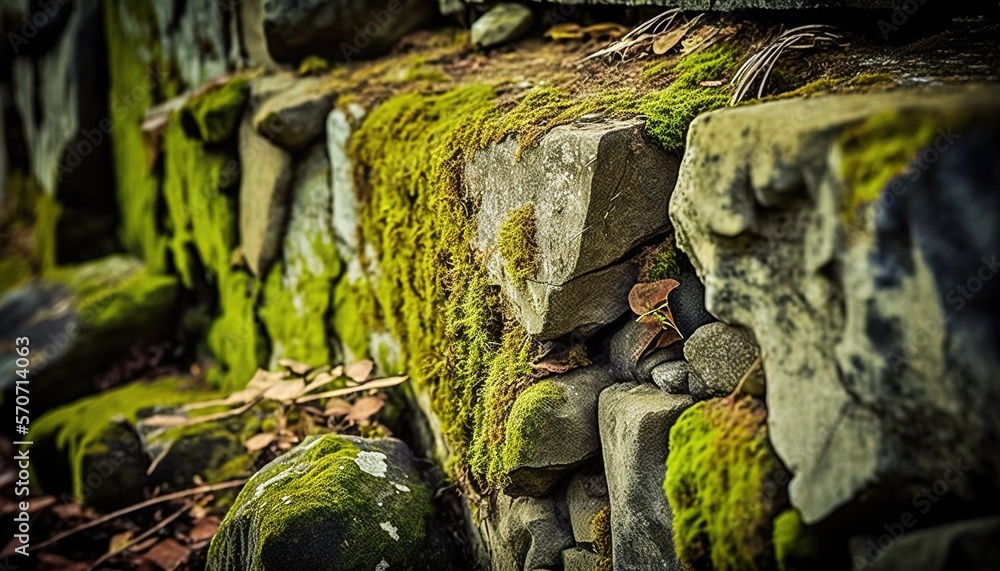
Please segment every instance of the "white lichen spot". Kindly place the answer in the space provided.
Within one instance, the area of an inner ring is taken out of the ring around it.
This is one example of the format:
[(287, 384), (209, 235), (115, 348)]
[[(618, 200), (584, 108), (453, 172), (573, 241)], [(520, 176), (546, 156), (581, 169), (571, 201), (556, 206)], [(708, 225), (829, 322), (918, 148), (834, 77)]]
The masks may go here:
[(401, 484), (393, 482), (394, 487), (399, 491), (402, 492), (410, 492), (411, 490), (408, 486)]
[(375, 567), (375, 571), (385, 571), (389, 568), (389, 564), (384, 560), (386, 559), (382, 559), (379, 564)]
[(385, 478), (387, 469), (386, 455), (380, 452), (376, 452), (360, 451), (354, 461), (362, 471), (379, 478)]
[(393, 540), (399, 541), (398, 529), (394, 526), (388, 521), (380, 523), (380, 527), (388, 533)]

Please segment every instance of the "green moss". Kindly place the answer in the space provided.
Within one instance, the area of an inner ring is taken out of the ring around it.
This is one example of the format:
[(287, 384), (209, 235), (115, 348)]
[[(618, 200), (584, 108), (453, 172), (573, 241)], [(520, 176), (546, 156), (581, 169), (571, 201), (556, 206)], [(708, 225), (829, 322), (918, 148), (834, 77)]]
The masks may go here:
[[(354, 441), (333, 435), (307, 439), (292, 451), (263, 468), (244, 487), (212, 542), (208, 569), (248, 569), (255, 570), (289, 568), (293, 561), (315, 568), (329, 567), (330, 561), (336, 561), (338, 570), (350, 571), (375, 569), (384, 560), (392, 568), (437, 568), (429, 565), (434, 558), (427, 544), (427, 527), (432, 509), (430, 489), (400, 470), (391, 450), (378, 440)], [(383, 463), (387, 464), (384, 478), (363, 470), (361, 465)], [(404, 492), (393, 485), (405, 486)]]
[(817, 555), (817, 536), (803, 525), (800, 514), (793, 507), (781, 512), (773, 521), (773, 543), (775, 551), (775, 555), (779, 571), (791, 571), (797, 569), (807, 569), (813, 567), (809, 563), (815, 560)]
[(288, 358), (314, 366), (324, 365), (331, 361), (327, 327), (330, 319), (331, 299), (335, 274), (315, 276), (310, 273), (290, 284), (285, 275), (285, 265), (280, 263), (272, 267), (265, 281), (259, 315), (270, 337), (272, 345), (272, 361), (281, 358)]
[(550, 419), (550, 414), (559, 403), (566, 400), (565, 390), (555, 383), (547, 380), (533, 385), (522, 392), (517, 398), (509, 413), (505, 429), (506, 437), (503, 443), (501, 456), (504, 472), (508, 472), (513, 467), (520, 463), (535, 443), (534, 438)]
[(531, 202), (510, 211), (507, 217), (498, 229), (497, 246), (500, 255), (504, 262), (507, 273), (519, 288), (524, 288), (528, 279), (533, 278), (539, 268), (538, 248), (535, 238), (536, 227), (535, 223), (534, 206)]
[(206, 344), (209, 352), (213, 357), (216, 366), (207, 371), (206, 378), (211, 386), (226, 391), (233, 391), (244, 387), (262, 363), (266, 363), (268, 351), (266, 342), (258, 325), (254, 309), (258, 297), (259, 283), (251, 276), (233, 269), (219, 284), (219, 299), (218, 316), (213, 322), (207, 335)]
[(338, 340), (346, 353), (345, 361), (350, 362), (364, 358), (369, 355), (369, 333), (374, 326), (375, 310), (372, 297), (367, 291), (367, 284), (363, 278), (353, 278), (345, 274), (336, 284), (333, 294), (333, 307), (331, 324)]
[(863, 74), (859, 74), (849, 80), (848, 85), (859, 87), (866, 86), (889, 84), (895, 84), (896, 80), (892, 75), (885, 73), (865, 73)]
[(610, 505), (606, 505), (592, 518), (591, 525), (595, 547), (599, 556), (599, 561), (596, 571), (612, 571), (613, 567), (613, 562), (612, 555), (613, 551), (611, 525), (611, 514)]
[(450, 81), (451, 77), (439, 68), (420, 63), (407, 67), (403, 80), (409, 82), (416, 82), (421, 81), (432, 82), (439, 82)]
[(35, 250), (34, 255), (38, 260), (43, 270), (53, 268), (57, 265), (57, 228), (62, 209), (53, 197), (43, 193), (36, 201), (34, 236), (35, 242), (34, 246)]
[(331, 64), (322, 57), (315, 55), (309, 55), (300, 62), (298, 69), (298, 75), (316, 75), (331, 70)]
[(83, 480), (85, 455), (103, 450), (106, 432), (121, 423), (134, 424), (140, 411), (155, 407), (168, 407), (193, 401), (214, 398), (214, 394), (194, 388), (190, 379), (176, 378), (168, 378), (150, 382), (135, 382), (115, 388), (50, 411), (33, 423), (30, 433), (31, 439), (40, 442), (54, 437), (57, 448), (67, 454), (72, 475), (74, 496), (83, 500)]
[(33, 269), (30, 263), (22, 258), (12, 256), (8, 257), (0, 258), (0, 293), (3, 293), (25, 281), (33, 275)]
[(176, 80), (162, 60), (156, 11), (149, 0), (138, 0), (126, 4), (115, 0), (104, 0), (105, 34), (108, 49), (110, 85), (108, 96), (114, 135), (111, 140), (121, 221), (120, 236), (123, 245), (128, 252), (143, 259), (151, 271), (161, 273), (166, 270), (166, 241), (158, 216), (160, 195), (159, 182), (153, 167), (154, 153), (142, 131), (145, 111), (158, 102), (176, 93)]
[(206, 143), (218, 143), (229, 139), (234, 133), (241, 119), (249, 92), (249, 79), (245, 76), (235, 76), (220, 84), (212, 85), (187, 101), (181, 111), (183, 122), (188, 126), (190, 131)]
[(773, 519), (786, 500), (783, 492), (774, 483), (774, 477), (782, 467), (769, 445), (766, 429), (766, 411), (761, 403), (748, 397), (736, 402), (719, 399), (699, 403), (683, 413), (671, 431), (664, 488), (674, 515), (673, 526), (674, 540), (680, 560), (694, 568), (711, 568), (717, 571), (747, 571), (772, 569), (776, 563), (771, 540)]
[(679, 253), (675, 244), (675, 240), (672, 235), (659, 244), (648, 248), (639, 256), (640, 270), (639, 281), (644, 283), (660, 281), (666, 279), (679, 279), (680, 275)]
[(904, 173), (919, 151), (931, 143), (941, 126), (955, 127), (959, 120), (954, 117), (947, 117), (939, 113), (917, 112), (902, 112), (890, 110), (869, 117), (859, 124), (844, 131), (839, 137), (838, 148), (841, 154), (840, 173), (845, 185), (842, 207), (845, 220), (851, 219), (860, 205), (878, 200), (880, 193), (892, 179)]

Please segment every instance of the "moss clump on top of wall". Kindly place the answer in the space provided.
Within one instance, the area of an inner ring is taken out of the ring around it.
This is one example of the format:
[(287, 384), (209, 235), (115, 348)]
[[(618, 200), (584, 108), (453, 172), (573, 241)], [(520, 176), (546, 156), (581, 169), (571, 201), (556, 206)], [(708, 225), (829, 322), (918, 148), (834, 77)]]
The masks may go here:
[(534, 277), (539, 267), (538, 254), (538, 248), (535, 238), (536, 229), (535, 225), (534, 204), (529, 203), (510, 211), (505, 221), (500, 225), (497, 240), (497, 247), (507, 273), (519, 288), (524, 288), (528, 280)]
[(190, 99), (181, 110), (183, 123), (187, 126), (192, 135), (207, 143), (219, 143), (228, 139), (234, 134), (241, 119), (249, 91), (249, 79), (245, 76), (236, 76), (222, 83), (211, 85)]
[(674, 516), (673, 527), (674, 540), (680, 561), (696, 569), (712, 568), (716, 571), (744, 571), (769, 570), (775, 568), (775, 553), (771, 542), (773, 518), (788, 504), (784, 488), (776, 482), (783, 467), (770, 446), (767, 436), (765, 407), (760, 401), (747, 397), (739, 400), (716, 399), (699, 403), (683, 413), (671, 430), (664, 488)]
[(190, 379), (178, 378), (166, 378), (151, 382), (135, 382), (108, 390), (50, 411), (33, 423), (30, 433), (30, 438), (38, 442), (54, 437), (56, 447), (67, 454), (72, 475), (74, 497), (82, 500), (84, 496), (84, 484), (83, 480), (85, 456), (89, 454), (99, 454), (107, 450), (103, 441), (105, 433), (121, 422), (134, 424), (140, 411), (155, 407), (168, 407), (194, 401), (215, 398), (216, 394), (196, 389)]
[(611, 527), (611, 521), (610, 505), (606, 505), (592, 518), (591, 525), (595, 547), (599, 556), (599, 559), (596, 571), (612, 571), (613, 567), (613, 560), (612, 555), (613, 551)]

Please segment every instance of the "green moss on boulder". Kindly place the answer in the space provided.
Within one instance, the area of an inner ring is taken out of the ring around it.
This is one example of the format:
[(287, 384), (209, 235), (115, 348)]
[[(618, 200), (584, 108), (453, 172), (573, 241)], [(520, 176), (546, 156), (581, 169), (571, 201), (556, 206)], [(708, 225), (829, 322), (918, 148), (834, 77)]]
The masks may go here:
[(453, 568), (433, 520), (432, 490), (421, 478), (405, 445), (394, 439), (368, 439), (327, 435), (308, 438), (290, 452), (265, 466), (243, 488), (212, 541), (207, 567), (210, 571), (264, 571), (292, 569), (326, 569), (342, 571), (369, 571), (376, 569), (446, 570)]
[(531, 202), (509, 212), (507, 218), (501, 225), (498, 232), (497, 245), (500, 255), (504, 262), (507, 273), (519, 288), (524, 288), (528, 279), (534, 277), (539, 267), (538, 254), (538, 248), (535, 238), (535, 225), (534, 206)]
[(241, 119), (249, 93), (249, 79), (245, 76), (235, 76), (221, 83), (211, 85), (187, 101), (182, 109), (182, 121), (193, 135), (207, 143), (220, 143), (232, 137)]
[(772, 536), (772, 520), (788, 504), (784, 487), (777, 483), (779, 473), (784, 469), (768, 443), (766, 425), (766, 410), (761, 402), (748, 397), (737, 401), (718, 399), (702, 402), (684, 412), (671, 430), (664, 488), (673, 513), (673, 532), (677, 553), (681, 561), (695, 569), (712, 569), (716, 571), (749, 571), (774, 569), (776, 565)]

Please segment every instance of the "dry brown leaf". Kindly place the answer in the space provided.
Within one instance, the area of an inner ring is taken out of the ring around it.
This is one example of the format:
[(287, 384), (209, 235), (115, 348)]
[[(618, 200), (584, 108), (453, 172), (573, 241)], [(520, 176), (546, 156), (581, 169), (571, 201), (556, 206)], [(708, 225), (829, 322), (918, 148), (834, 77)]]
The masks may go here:
[(126, 531), (114, 535), (110, 538), (108, 553), (117, 553), (126, 548), (133, 538), (133, 531)]
[(532, 364), (533, 369), (543, 375), (547, 373), (562, 374), (579, 367), (587, 366), (592, 364), (587, 354), (586, 346), (582, 344), (577, 344), (560, 351), (554, 351), (543, 355)]
[(333, 390), (306, 396), (299, 398), (296, 402), (302, 403), (317, 400), (324, 398), (339, 397), (367, 390), (375, 389), (386, 388), (398, 385), (408, 380), (408, 376), (399, 376), (395, 377), (388, 377), (379, 379), (375, 379), (366, 383), (356, 386)]
[(147, 417), (142, 419), (142, 424), (147, 427), (164, 428), (169, 428), (179, 426), (184, 424), (188, 421), (188, 417), (186, 415), (176, 414), (160, 414)]
[(635, 284), (629, 294), (629, 305), (633, 312), (639, 315), (644, 315), (656, 310), (665, 304), (671, 291), (680, 285), (676, 280), (670, 279), (664, 279), (656, 282)]
[(265, 390), (262, 396), (266, 399), (282, 402), (292, 401), (302, 394), (306, 386), (304, 379), (299, 378), (277, 383)]
[(347, 365), (345, 369), (345, 375), (359, 383), (364, 383), (370, 376), (374, 368), (374, 363), (370, 360), (361, 360)]
[(666, 53), (676, 46), (684, 37), (688, 31), (688, 27), (678, 27), (658, 37), (653, 44), (653, 53), (657, 55), (662, 55)]
[(637, 340), (636, 344), (632, 351), (632, 361), (636, 363), (639, 359), (654, 342), (661, 333), (662, 328), (659, 324), (647, 323), (643, 323), (644, 326), (642, 330), (641, 335)]
[(306, 375), (312, 368), (311, 366), (291, 359), (283, 358), (278, 360), (277, 364), (290, 370), (297, 375)]
[(75, 503), (67, 503), (54, 506), (52, 510), (55, 515), (61, 519), (65, 520), (68, 519), (81, 517), (83, 512), (81, 504)]
[(346, 419), (350, 421), (359, 422), (367, 420), (379, 412), (383, 408), (385, 404), (384, 400), (378, 397), (369, 396), (358, 399), (352, 406), (351, 410)]
[(628, 28), (620, 24), (608, 22), (594, 24), (581, 29), (582, 32), (588, 36), (595, 39), (605, 38), (608, 39), (616, 39), (621, 37), (628, 33)]
[(324, 413), (331, 416), (345, 416), (351, 412), (353, 406), (349, 402), (341, 398), (332, 398), (327, 404)]
[(190, 556), (190, 550), (175, 540), (168, 538), (158, 543), (153, 547), (143, 556), (145, 560), (165, 571), (173, 571), (185, 564)]
[(584, 39), (585, 35), (582, 29), (578, 24), (572, 23), (562, 23), (554, 26), (545, 32), (544, 36), (555, 41), (572, 40), (580, 40)]
[(707, 80), (699, 82), (699, 86), (706, 87), (719, 87), (724, 85), (727, 83), (726, 80)]
[(212, 538), (216, 532), (220, 524), (219, 518), (214, 516), (209, 516), (205, 518), (198, 520), (188, 534), (191, 540), (195, 542), (207, 540)]
[(244, 442), (244, 444), (248, 451), (253, 452), (264, 449), (272, 443), (277, 437), (277, 435), (273, 433), (261, 433), (251, 437)]
[[(318, 375), (304, 387), (302, 394), (303, 395), (307, 394), (332, 382), (336, 380), (340, 377), (340, 374), (334, 375), (333, 372), (325, 372)], [(342, 373), (342, 369), (338, 368)]]
[(234, 405), (244, 404), (252, 401), (260, 397), (264, 389), (260, 387), (255, 387), (253, 388), (247, 388), (230, 394), (225, 400), (225, 404)]

